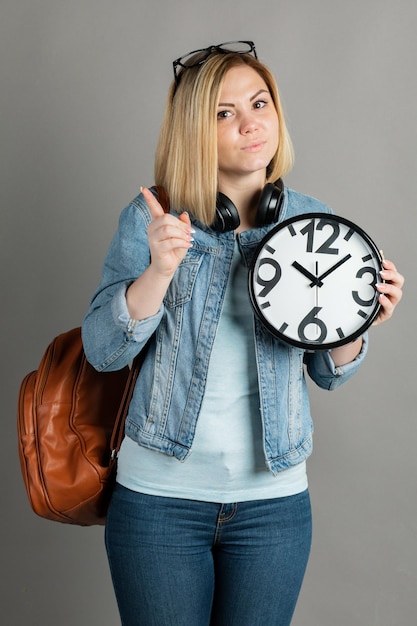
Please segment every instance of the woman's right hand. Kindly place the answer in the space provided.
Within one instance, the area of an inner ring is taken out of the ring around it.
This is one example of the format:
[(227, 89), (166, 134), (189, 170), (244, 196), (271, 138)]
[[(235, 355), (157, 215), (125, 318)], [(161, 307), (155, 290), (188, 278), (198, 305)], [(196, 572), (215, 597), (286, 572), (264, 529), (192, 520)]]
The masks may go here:
[(160, 308), (174, 273), (192, 245), (192, 228), (188, 213), (182, 213), (178, 218), (165, 212), (158, 201), (149, 189), (143, 188), (142, 193), (148, 206), (152, 219), (148, 227), (148, 239), (151, 256), (151, 262), (149, 266), (129, 287), (126, 293), (126, 300), (130, 318), (137, 320), (142, 320), (156, 314)]
[(193, 241), (192, 234), (195, 231), (192, 229), (189, 215), (185, 212), (181, 214), (178, 218), (165, 212), (160, 204), (150, 190), (146, 188), (142, 188), (141, 190), (151, 214), (152, 220), (148, 228), (148, 237), (151, 256), (151, 264), (153, 271), (162, 277), (167, 277), (171, 278), (178, 266), (185, 256)]

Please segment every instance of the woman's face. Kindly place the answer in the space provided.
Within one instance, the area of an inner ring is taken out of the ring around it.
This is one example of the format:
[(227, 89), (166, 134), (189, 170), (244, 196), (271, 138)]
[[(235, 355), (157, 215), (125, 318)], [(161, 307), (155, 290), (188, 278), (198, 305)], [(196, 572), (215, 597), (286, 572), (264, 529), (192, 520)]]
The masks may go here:
[(261, 76), (252, 68), (246, 65), (232, 67), (225, 75), (219, 101), (217, 117), (217, 124), (219, 179), (237, 182), (239, 178), (257, 173), (265, 179), (266, 168), (277, 151), (279, 139), (279, 129), (278, 116), (270, 93), (266, 84)]

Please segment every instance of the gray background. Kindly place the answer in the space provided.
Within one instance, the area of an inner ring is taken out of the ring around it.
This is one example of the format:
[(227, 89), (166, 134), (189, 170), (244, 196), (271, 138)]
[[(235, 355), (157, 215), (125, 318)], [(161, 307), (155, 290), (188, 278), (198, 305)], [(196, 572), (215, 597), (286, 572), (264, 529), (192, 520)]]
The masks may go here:
[(171, 60), (192, 49), (234, 39), (254, 39), (261, 59), (267, 62), (278, 78), (298, 161), (287, 183), (330, 204), (336, 211), (363, 226), (408, 277), (407, 293), (393, 320), (371, 331), (371, 352), (360, 374), (334, 395), (312, 390), (316, 429), (315, 451), (308, 465), (316, 526), (312, 554), (294, 622), (294, 626), (394, 626), (416, 624), (417, 582), (415, 317), (416, 297), (413, 277), (415, 264), (416, 104), (417, 5), (414, 0), (239, 0), (180, 0), (176, 2), (135, 0), (0, 0), (0, 135), (2, 386), (1, 622), (10, 626), (95, 626), (110, 626), (119, 624), (103, 547), (103, 528), (72, 528), (37, 518), (30, 510), (21, 479), (16, 444), (15, 415), (19, 383), (28, 370), (35, 368), (50, 338), (80, 323), (99, 277), (101, 264), (121, 210), (141, 186), (152, 184), (153, 154), (171, 72)]

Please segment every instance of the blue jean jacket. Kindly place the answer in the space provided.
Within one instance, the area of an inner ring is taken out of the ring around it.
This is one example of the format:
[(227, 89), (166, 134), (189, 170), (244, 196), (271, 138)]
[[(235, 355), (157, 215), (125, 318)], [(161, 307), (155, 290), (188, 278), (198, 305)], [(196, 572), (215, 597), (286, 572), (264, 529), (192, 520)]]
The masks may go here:
[[(125, 290), (149, 265), (150, 255), (147, 236), (150, 215), (143, 197), (139, 195), (122, 211), (118, 228), (106, 256), (100, 284), (94, 295), (82, 328), (83, 343), (87, 359), (99, 371), (117, 370), (129, 364), (151, 337), (149, 348), (134, 393), (126, 422), (126, 434), (141, 445), (184, 461), (190, 452), (204, 393), (210, 355), (220, 317), (234, 249), (234, 232), (217, 233), (195, 221), (194, 243), (174, 275), (158, 314), (141, 321), (130, 319), (126, 304)], [(328, 351), (308, 353), (279, 341), (254, 317), (254, 334), (266, 465), (274, 474), (306, 459), (312, 451), (313, 428), (304, 371), (306, 365), (309, 376), (322, 388), (329, 390), (336, 388), (357, 371), (367, 351), (366, 335), (361, 353), (351, 364), (336, 368)], [(295, 215), (314, 211), (328, 213), (330, 209), (317, 200), (287, 189), (279, 221)], [(273, 225), (246, 230), (238, 235), (238, 244), (248, 267), (259, 243)]]

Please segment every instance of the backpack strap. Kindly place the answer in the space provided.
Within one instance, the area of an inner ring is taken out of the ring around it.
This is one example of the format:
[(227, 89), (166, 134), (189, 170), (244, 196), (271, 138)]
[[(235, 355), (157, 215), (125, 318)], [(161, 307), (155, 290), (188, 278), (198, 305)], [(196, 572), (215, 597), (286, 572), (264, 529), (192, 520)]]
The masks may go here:
[(170, 212), (170, 202), (169, 197), (167, 193), (163, 187), (159, 186), (154, 186), (150, 189), (155, 191), (159, 202), (164, 210), (165, 214)]
[(149, 346), (149, 341), (135, 358), (132, 363), (122, 399), (115, 422), (110, 443), (111, 457), (111, 462), (115, 461), (119, 452), (124, 435), (124, 427), (130, 403), (138, 376)]

